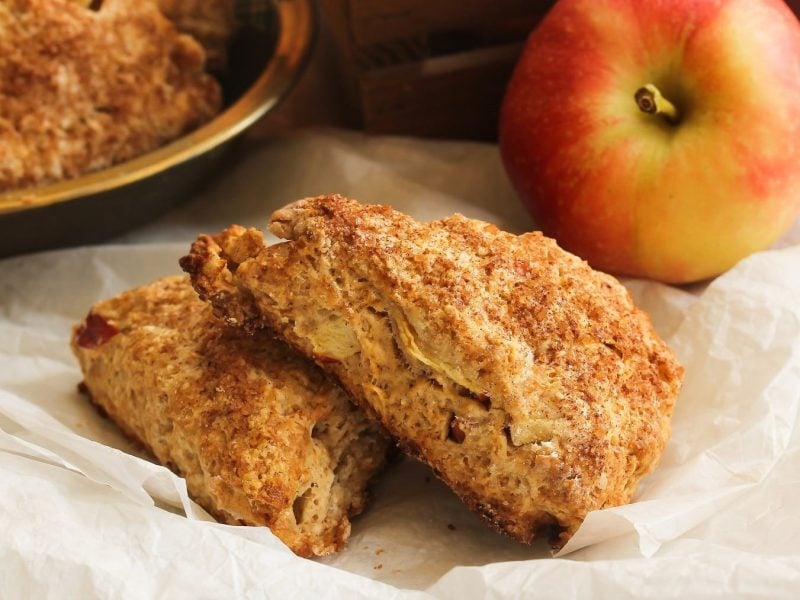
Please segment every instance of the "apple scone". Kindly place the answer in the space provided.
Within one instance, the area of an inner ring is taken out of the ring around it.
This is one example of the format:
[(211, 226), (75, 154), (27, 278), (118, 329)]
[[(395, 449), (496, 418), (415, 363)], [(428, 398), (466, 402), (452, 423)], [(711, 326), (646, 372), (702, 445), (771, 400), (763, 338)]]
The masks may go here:
[(559, 547), (573, 535), (589, 511), (629, 502), (640, 479), (654, 468), (670, 435), (670, 420), (684, 370), (618, 281), (593, 269), (537, 232), (514, 236), (486, 223), (458, 215), (424, 224), (384, 206), (363, 205), (337, 195), (300, 200), (272, 214), (269, 230), (287, 241), (266, 247), (260, 231), (233, 226), (215, 236), (201, 236), (181, 262), (199, 293), (232, 325), (251, 330), (269, 327), (336, 377), (365, 410), (384, 425), (407, 453), (425, 462), (471, 508), (495, 528), (527, 544), (540, 535)]
[(205, 71), (205, 51), (192, 37), (179, 33), (174, 24), (163, 15), (155, 1), (104, 0), (95, 11), (66, 0), (9, 0), (0, 2), (0, 192), (67, 179), (114, 165), (148, 152), (211, 120), (221, 110), (222, 96), (218, 82)]
[(93, 402), (129, 436), (147, 448), (158, 461), (185, 477), (190, 495), (220, 521), (232, 524), (266, 525), (296, 553), (303, 556), (324, 555), (341, 549), (350, 533), (350, 517), (364, 510), (368, 482), (384, 465), (391, 445), (379, 426), (364, 416), (350, 401), (346, 394), (314, 365), (263, 331), (253, 335), (229, 327), (213, 315), (211, 307), (198, 299), (186, 276), (165, 278), (94, 305), (85, 320), (73, 329), (72, 346), (84, 374), (84, 387)]

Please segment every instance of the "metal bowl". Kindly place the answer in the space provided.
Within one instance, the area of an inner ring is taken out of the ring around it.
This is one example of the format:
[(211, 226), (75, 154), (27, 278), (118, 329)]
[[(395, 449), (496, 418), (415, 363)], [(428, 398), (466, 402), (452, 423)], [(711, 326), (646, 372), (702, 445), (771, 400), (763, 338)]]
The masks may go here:
[(220, 79), (227, 107), (209, 123), (167, 145), (132, 160), (67, 181), (0, 194), (0, 257), (51, 248), (97, 242), (144, 223), (186, 198), (215, 170), (222, 156), (236, 136), (274, 107), (296, 81), (307, 59), (314, 37), (316, 20), (312, 0), (272, 0), (263, 23), (242, 23), (230, 48), (229, 73)]

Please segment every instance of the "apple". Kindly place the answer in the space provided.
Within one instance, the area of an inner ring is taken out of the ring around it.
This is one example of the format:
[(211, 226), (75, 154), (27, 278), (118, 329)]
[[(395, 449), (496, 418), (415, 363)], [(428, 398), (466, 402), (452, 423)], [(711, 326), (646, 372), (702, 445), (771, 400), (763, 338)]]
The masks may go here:
[(506, 169), (519, 195), (543, 231), (600, 270), (676, 283), (702, 280), (721, 273), (748, 254), (767, 247), (791, 226), (800, 211), (800, 23), (782, 0), (559, 0), (529, 37), (508, 85), (500, 116), (499, 145)]

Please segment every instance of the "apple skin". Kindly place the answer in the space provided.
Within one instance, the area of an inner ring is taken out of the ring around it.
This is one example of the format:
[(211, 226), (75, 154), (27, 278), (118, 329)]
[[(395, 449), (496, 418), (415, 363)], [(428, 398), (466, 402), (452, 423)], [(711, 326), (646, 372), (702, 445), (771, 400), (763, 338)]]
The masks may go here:
[[(543, 231), (596, 268), (620, 274), (683, 283), (706, 279), (725, 271), (749, 253), (766, 248), (791, 226), (800, 211), (800, 24), (783, 0), (559, 0), (529, 37), (508, 86), (500, 115), (499, 142), (503, 163), (518, 193)], [(677, 124), (640, 110), (633, 98), (638, 88), (654, 83), (681, 113)]]

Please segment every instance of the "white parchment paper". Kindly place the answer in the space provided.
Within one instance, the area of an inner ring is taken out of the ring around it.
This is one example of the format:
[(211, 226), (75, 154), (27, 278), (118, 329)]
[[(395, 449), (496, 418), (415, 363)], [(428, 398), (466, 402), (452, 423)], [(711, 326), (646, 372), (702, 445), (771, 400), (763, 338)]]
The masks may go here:
[(373, 505), (354, 524), (349, 547), (338, 555), (315, 561), (296, 558), (266, 529), (219, 525), (188, 498), (183, 480), (137, 454), (112, 424), (99, 417), (77, 392), (80, 373), (68, 347), (69, 329), (95, 301), (178, 270), (177, 261), (199, 232), (216, 231), (233, 222), (261, 227), (272, 210), (298, 197), (337, 191), (368, 202), (388, 203), (420, 219), (438, 218), (456, 211), (520, 232), (533, 227), (506, 181), (494, 146), (369, 137), (334, 131), (317, 131), (240, 147), (217, 178), (195, 198), (154, 223), (100, 246), (42, 253), (0, 261), (0, 579), (3, 598), (140, 597), (409, 598), (559, 597), (668, 598), (798, 597), (800, 583), (800, 226), (796, 226), (774, 249), (754, 255), (710, 284), (683, 289), (642, 281), (624, 281), (686, 366), (686, 379), (673, 422), (673, 437), (657, 470), (643, 482), (632, 505), (593, 513), (557, 558), (543, 545), (525, 547), (491, 532), (421, 465), (406, 460), (387, 472), (375, 488)]

